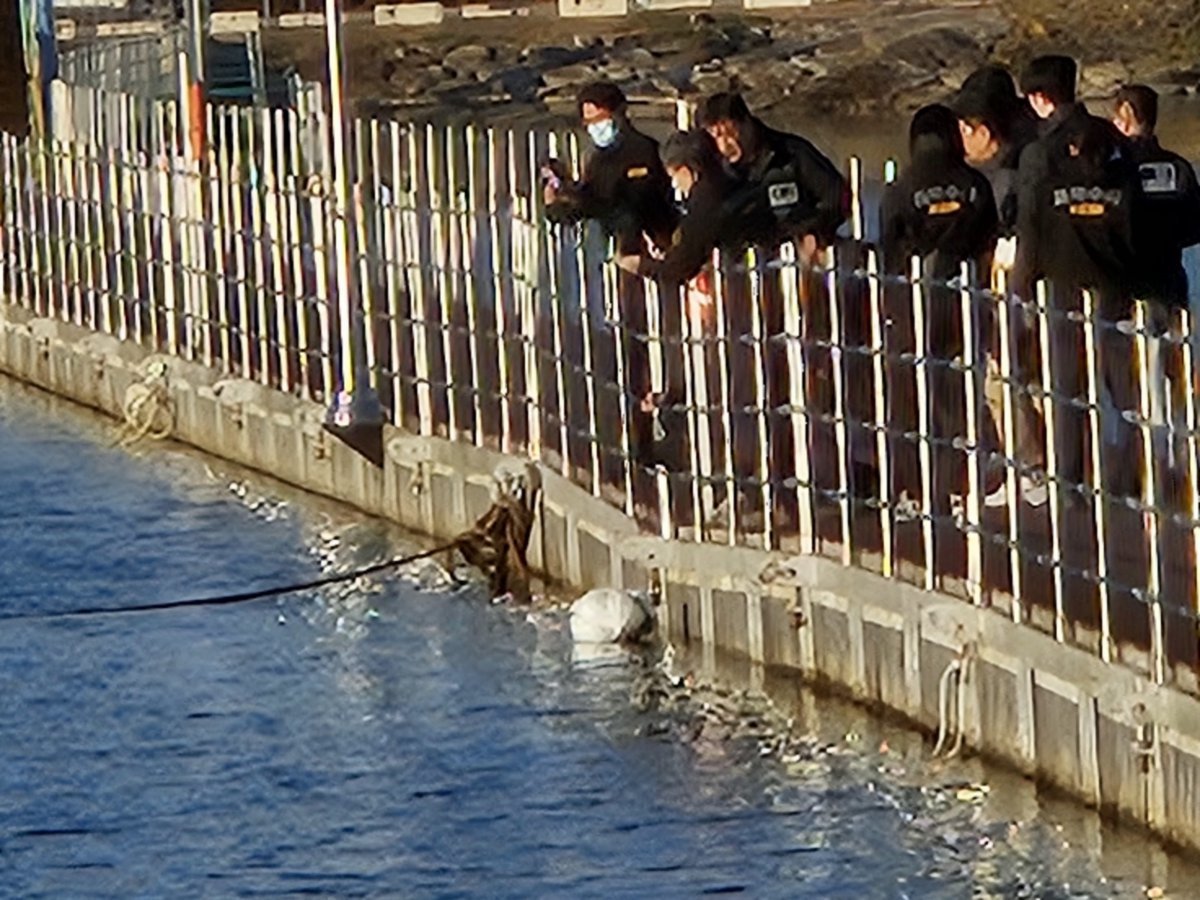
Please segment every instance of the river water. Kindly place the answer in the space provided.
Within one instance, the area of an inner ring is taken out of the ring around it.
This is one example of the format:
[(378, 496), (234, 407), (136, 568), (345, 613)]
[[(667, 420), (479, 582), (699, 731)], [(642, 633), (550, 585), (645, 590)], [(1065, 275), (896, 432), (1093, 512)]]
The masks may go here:
[[(557, 612), (526, 613), (490, 606), (475, 587), (450, 591), (436, 566), (420, 563), (375, 591), (366, 586), (235, 606), (85, 618), (38, 618), (84, 606), (136, 604), (308, 579), (322, 569), (360, 565), (419, 545), (388, 526), (176, 448), (157, 446), (135, 454), (109, 447), (112, 427), (64, 403), (0, 379), (0, 616), (0, 647), (0, 896), (20, 897), (330, 896), (683, 897), (730, 892), (793, 898), (1137, 897), (1158, 886), (1174, 897), (1200, 896), (1199, 870), (1134, 832), (1115, 830), (1071, 803), (1043, 797), (1027, 782), (976, 762), (934, 763), (919, 737), (786, 683), (772, 694), (804, 752), (782, 760), (738, 727), (692, 729), (684, 738), (631, 698), (643, 677), (633, 665), (582, 666), (574, 662)], [(696, 691), (699, 706), (730, 693)], [(700, 670), (739, 685), (738, 672)], [(754, 695), (733, 694), (743, 706), (764, 703)]]

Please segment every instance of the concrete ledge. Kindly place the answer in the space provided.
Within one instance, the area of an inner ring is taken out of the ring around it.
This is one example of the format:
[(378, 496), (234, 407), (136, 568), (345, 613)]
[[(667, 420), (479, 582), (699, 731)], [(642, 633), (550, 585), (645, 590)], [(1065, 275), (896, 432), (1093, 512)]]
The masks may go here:
[(812, 0), (743, 0), (744, 8), (748, 10), (782, 9), (808, 7), (812, 5)]
[(291, 28), (325, 28), (325, 18), (322, 13), (302, 12), (300, 13), (287, 13), (279, 16), (277, 22), (278, 27), (286, 29)]
[(378, 26), (421, 26), (441, 24), (445, 17), (445, 9), (440, 2), (419, 2), (390, 5), (381, 5), (374, 8), (374, 23)]
[(234, 12), (215, 12), (210, 15), (210, 34), (214, 36), (256, 33), (260, 30), (260, 20), (259, 13), (255, 11), (238, 11)]
[(600, 17), (615, 17), (624, 16), (629, 13), (629, 0), (558, 0), (558, 12), (561, 17), (567, 18)]
[(713, 0), (634, 0), (634, 4), (637, 9), (651, 12), (681, 10), (704, 9), (712, 8), (714, 4)]
[(75, 40), (77, 35), (78, 28), (75, 20), (66, 18), (60, 18), (55, 20), (55, 33), (57, 41), (67, 42)]
[(125, 22), (98, 23), (95, 27), (95, 35), (100, 38), (119, 37), (150, 36), (164, 33), (163, 23), (156, 21), (134, 21)]
[(530, 15), (531, 7), (495, 7), (485, 4), (464, 4), (460, 9), (460, 16), (465, 19), (483, 19), (525, 17)]

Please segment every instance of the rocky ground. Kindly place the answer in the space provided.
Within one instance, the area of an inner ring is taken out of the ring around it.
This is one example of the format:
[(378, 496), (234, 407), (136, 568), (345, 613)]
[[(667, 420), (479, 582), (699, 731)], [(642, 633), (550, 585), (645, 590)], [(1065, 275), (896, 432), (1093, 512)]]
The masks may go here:
[[(364, 107), (460, 110), (474, 118), (539, 116), (570, 111), (572, 94), (581, 83), (600, 77), (618, 81), (634, 99), (662, 104), (733, 87), (745, 93), (753, 106), (772, 115), (864, 117), (901, 113), (948, 95), (974, 67), (993, 59), (1016, 64), (1038, 52), (1064, 49), (1084, 59), (1084, 92), (1099, 97), (1130, 78), (1149, 80), (1173, 93), (1195, 93), (1200, 84), (1200, 0), (1097, 0), (1066, 5), (1052, 0), (981, 0), (957, 3), (898, 0), (845, 0), (767, 17), (741, 13), (641, 14), (619, 20), (563, 21), (542, 5), (528, 18), (484, 21), (449, 20), (440, 28), (410, 29), (354, 25), (347, 28), (349, 90)], [(305, 78), (324, 79), (323, 32), (273, 32), (264, 43), (272, 66), (296, 68)]]

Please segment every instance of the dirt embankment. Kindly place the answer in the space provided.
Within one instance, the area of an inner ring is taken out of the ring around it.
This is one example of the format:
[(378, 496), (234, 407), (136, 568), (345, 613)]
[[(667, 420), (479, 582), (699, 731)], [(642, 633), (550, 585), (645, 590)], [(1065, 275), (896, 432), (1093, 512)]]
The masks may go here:
[[(755, 108), (777, 114), (866, 116), (905, 112), (948, 95), (972, 69), (992, 59), (1017, 65), (1039, 52), (1070, 52), (1083, 60), (1083, 93), (1101, 97), (1129, 79), (1148, 80), (1173, 93), (1195, 92), (1200, 84), (1200, 0), (1091, 0), (1072, 4), (1053, 0), (982, 0), (972, 3), (847, 0), (772, 17), (727, 13), (637, 15), (614, 21), (562, 21), (543, 6), (526, 19), (450, 22), (437, 29), (394, 29), (360, 25), (347, 29), (349, 90), (362, 105), (463, 112), (474, 118), (535, 116), (568, 110), (578, 85), (597, 78), (614, 79), (636, 100), (665, 102), (727, 89), (741, 90)], [(295, 68), (306, 78), (323, 79), (325, 59), (322, 32), (268, 34), (266, 46), (269, 65)]]

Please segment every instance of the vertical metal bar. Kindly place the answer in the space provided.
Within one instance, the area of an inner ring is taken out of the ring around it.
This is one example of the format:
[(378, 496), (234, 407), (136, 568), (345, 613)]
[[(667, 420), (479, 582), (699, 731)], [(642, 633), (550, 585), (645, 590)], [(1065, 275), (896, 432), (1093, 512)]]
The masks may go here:
[[(311, 223), (317, 333), (316, 338), (319, 351), (321, 368), (320, 399), (329, 401), (337, 389), (333, 364), (332, 307), (330, 295), (330, 280), (328, 240), (329, 236), (326, 213), (326, 181), (318, 175), (314, 174), (310, 183), (309, 200)], [(243, 323), (243, 345), (248, 346)], [(245, 315), (244, 294), (241, 315)], [(239, 239), (239, 252), (244, 242)]]
[(850, 167), (851, 215), (852, 236), (855, 241), (862, 241), (864, 236), (864, 219), (862, 201), (862, 174), (863, 170), (861, 158), (851, 155), (849, 163)]
[(750, 287), (751, 338), (754, 354), (755, 397), (754, 402), (758, 428), (758, 475), (761, 485), (764, 548), (774, 549), (773, 522), (773, 488), (770, 467), (769, 387), (768, 357), (763, 319), (764, 290), (759, 255), (755, 249), (748, 251), (747, 260), (750, 271)]
[[(411, 219), (412, 233), (409, 244), (418, 258), (413, 280), (412, 309), (414, 359), (419, 426), (420, 435), (431, 436), (434, 430), (432, 392), (432, 371), (429, 350), (429, 322), (424, 283), (423, 261), (420, 256), (422, 246), (421, 235), (421, 223), (417, 207), (419, 178), (429, 177), (427, 173), (423, 176), (420, 170), (423, 163), (427, 169), (430, 162), (419, 154), (416, 125), (408, 128), (409, 155), (414, 214)], [(435, 211), (431, 209), (429, 215), (434, 216)]]
[(727, 489), (726, 506), (728, 513), (728, 545), (733, 546), (737, 544), (738, 522), (738, 490), (734, 457), (735, 441), (733, 431), (732, 402), (733, 394), (730, 376), (729, 351), (729, 333), (724, 299), (725, 281), (724, 255), (717, 251), (715, 255), (714, 296), (722, 426), (725, 444), (724, 454), (725, 481)]
[(508, 369), (507, 346), (507, 317), (500, 251), (499, 171), (501, 162), (495, 129), (487, 128), (486, 135), (488, 184), (488, 213), (490, 233), (490, 255), (493, 283), (493, 301), (497, 335), (497, 350), (500, 409), (500, 445), (502, 453), (508, 454), (512, 453), (511, 410), (511, 384)]
[(931, 448), (929, 366), (922, 259), (913, 257), (910, 272), (914, 339), (918, 429), (918, 448), (922, 498), (921, 504), (923, 551), (925, 570), (924, 588), (932, 592), (936, 585), (936, 569), (933, 509), (932, 458)]
[(983, 485), (982, 472), (982, 456), (979, 438), (978, 413), (978, 379), (975, 310), (972, 285), (974, 281), (971, 266), (964, 262), (960, 268), (959, 279), (961, 284), (960, 295), (963, 377), (965, 408), (965, 449), (967, 469), (967, 490), (965, 500), (967, 560), (967, 588), (970, 599), (978, 606), (984, 603), (983, 579), (983, 551), (981, 530)]
[(1104, 488), (1102, 445), (1104, 441), (1100, 420), (1100, 386), (1102, 379), (1097, 337), (1099, 328), (1094, 297), (1090, 291), (1084, 291), (1083, 296), (1085, 355), (1087, 363), (1087, 391), (1091, 478), (1091, 493), (1097, 549), (1097, 579), (1101, 624), (1101, 658), (1110, 663), (1113, 650), (1108, 570), (1106, 516), (1107, 498)]
[(214, 273), (216, 312), (221, 369), (230, 374), (233, 370), (232, 339), (229, 312), (229, 291), (225, 273), (230, 260), (227, 226), (232, 216), (230, 194), (231, 179), (221, 164), (220, 149), (228, 146), (227, 139), (226, 118), (218, 112), (213, 104), (208, 104), (207, 133), (216, 139), (207, 146), (209, 177), (209, 221), (212, 232), (213, 259), (216, 269)]
[[(560, 267), (562, 258), (561, 245), (562, 228), (545, 228), (545, 250), (547, 258), (548, 285), (553, 336), (553, 349), (555, 360), (556, 407), (559, 418), (559, 440), (561, 451), (561, 462), (560, 471), (564, 478), (570, 478), (572, 470), (570, 455), (569, 416), (567, 386), (565, 370), (565, 346), (562, 307)], [(558, 136), (552, 131), (548, 138), (548, 151), (551, 158), (557, 158), (559, 153)], [(586, 288), (580, 280), (579, 287), (581, 294)]]
[(884, 314), (878, 255), (874, 248), (867, 252), (867, 283), (871, 322), (876, 451), (880, 490), (881, 570), (884, 577), (892, 577), (894, 570), (893, 513), (890, 490), (891, 482), (890, 449), (886, 387), (886, 350), (883, 324)]
[[(1039, 321), (1039, 336), (1041, 347), (1041, 370), (1046, 440), (1046, 459), (1050, 521), (1055, 619), (1054, 626), (1055, 640), (1062, 643), (1065, 639), (1064, 586), (1061, 534), (1061, 486), (1058, 468), (1057, 433), (1058, 406), (1063, 401), (1054, 390), (1053, 372), (1056, 366), (1075, 364), (1073, 360), (1052, 360), (1047, 285), (1043, 280), (1035, 287)], [(1071, 324), (1064, 320), (1059, 326), (1065, 328)]]
[[(235, 108), (226, 108), (225, 114), (230, 127), (231, 144), (230, 149), (231, 161), (229, 167), (231, 173), (235, 284), (236, 289), (239, 348), (239, 369), (241, 378), (252, 379), (249, 286), (249, 268), (246, 245), (246, 193), (245, 162), (243, 156), (243, 133), (241, 112)], [(318, 250), (314, 237), (314, 256)]]
[(828, 303), (830, 322), (830, 359), (834, 392), (834, 430), (838, 472), (838, 489), (841, 518), (841, 560), (844, 566), (853, 562), (853, 535), (849, 469), (850, 444), (848, 434), (844, 368), (845, 338), (842, 325), (842, 312), (835, 250), (831, 247), (828, 252), (829, 268), (827, 277)]
[[(626, 375), (625, 342), (622, 332), (624, 326), (618, 315), (613, 322), (615, 344), (616, 382), (618, 404), (620, 441), (619, 454), (622, 461), (624, 486), (625, 510), (626, 514), (633, 518), (634, 512), (633, 479), (633, 466), (630, 449), (629, 387)], [(605, 265), (603, 273), (605, 298), (611, 298), (613, 305), (606, 307), (614, 310), (618, 308), (619, 285), (616, 267), (612, 265)]]
[[(705, 467), (705, 456), (710, 450), (706, 443), (711, 440), (708, 425), (707, 399), (701, 404), (698, 380), (706, 378), (702, 355), (699, 370), (695, 366), (694, 347), (703, 347), (703, 328), (698, 309), (694, 320), (687, 287), (680, 287), (675, 298), (679, 305), (682, 368), (684, 381), (684, 401), (687, 408), (688, 438), (691, 461), (690, 482), (692, 497), (693, 521), (693, 541), (705, 540), (705, 520), (711, 505), (704, 505), (712, 495), (706, 478), (711, 474), (711, 459)], [(703, 435), (700, 423), (702, 418), (704, 422)]]
[(437, 142), (438, 130), (431, 124), (426, 124), (425, 132), (427, 183), (431, 206), (432, 247), (436, 255), (437, 279), (441, 324), (441, 338), (445, 379), (445, 391), (447, 407), (447, 434), (450, 440), (458, 440), (459, 434), (453, 373), (452, 316), (452, 286), (450, 276), (451, 261), (448, 234), (450, 230), (450, 213), (448, 209), (448, 197), (440, 182), (446, 175), (445, 166), (452, 165), (447, 157), (444, 167), (439, 156)]
[(170, 157), (166, 156), (159, 159), (159, 196), (156, 211), (158, 215), (158, 227), (164, 286), (164, 315), (166, 334), (166, 351), (173, 355), (179, 355), (179, 337), (177, 313), (177, 271), (175, 263), (175, 224), (171, 211), (171, 191), (172, 175)]
[(803, 316), (801, 298), (807, 273), (800, 265), (794, 242), (786, 242), (781, 249), (782, 270), (781, 285), (783, 296), (789, 379), (789, 400), (791, 424), (793, 435), (800, 544), (800, 552), (809, 556), (816, 552), (816, 532), (810, 459), (810, 426), (805, 387), (807, 373), (803, 333)]
[(264, 154), (269, 177), (265, 179), (269, 241), (268, 245), (272, 266), (272, 299), (274, 307), (275, 338), (279, 388), (287, 393), (293, 390), (288, 316), (290, 305), (285, 286), (286, 245), (284, 227), (284, 187), (287, 173), (284, 140), (284, 110), (276, 109), (264, 118)]
[(305, 243), (300, 210), (302, 158), (299, 133), (302, 121), (296, 110), (288, 110), (285, 114), (286, 151), (282, 185), (285, 192), (287, 232), (291, 250), (290, 263), (290, 293), (287, 299), (295, 320), (297, 375), (299, 382), (299, 395), (305, 399), (312, 399), (312, 389), (310, 373), (309, 300), (306, 289), (304, 247)]
[[(251, 168), (250, 216), (253, 282), (251, 287), (256, 303), (255, 323), (258, 333), (254, 336), (258, 349), (258, 380), (265, 385), (271, 384), (271, 343), (270, 339), (271, 321), (267, 304), (267, 257), (271, 241), (264, 228), (264, 210), (267, 190), (265, 161), (269, 157), (266, 130), (270, 110), (249, 110), (246, 118), (249, 144), (248, 162)], [(343, 319), (343, 329), (349, 327), (348, 320)]]
[[(1146, 305), (1140, 301), (1135, 304), (1135, 335), (1139, 390), (1139, 426), (1142, 448), (1142, 463), (1143, 517), (1147, 534), (1148, 550), (1147, 590), (1151, 617), (1151, 671), (1155, 684), (1163, 684), (1166, 679), (1166, 659), (1165, 628), (1162, 607), (1162, 578), (1158, 497), (1153, 429), (1151, 418), (1150, 358), (1147, 334)], [(1113, 364), (1105, 359), (1105, 366)]]
[(1018, 625), (1023, 619), (1023, 580), (1020, 547), (1020, 498), (1018, 492), (1020, 481), (1020, 462), (1017, 458), (1016, 415), (1017, 390), (1013, 360), (1014, 344), (1011, 328), (1015, 300), (1007, 289), (1007, 280), (1004, 270), (999, 270), (997, 284), (998, 289), (997, 318), (999, 349), (999, 365), (1002, 382), (1003, 433), (1005, 468), (1009, 559), (1012, 602), (1011, 617)]
[(351, 178), (348, 161), (343, 89), (342, 20), (339, 0), (325, 0), (325, 17), (329, 80), (329, 123), (330, 139), (323, 144), (331, 149), (332, 157), (333, 244), (336, 276), (340, 345), (340, 390), (353, 393), (356, 388), (353, 351), (353, 305), (355, 301), (352, 273), (353, 255), (349, 220)]
[(404, 387), (401, 377), (402, 353), (400, 303), (400, 284), (403, 279), (406, 261), (402, 236), (403, 216), (404, 179), (401, 163), (402, 136), (400, 123), (393, 120), (387, 125), (391, 164), (392, 197), (390, 207), (384, 211), (384, 236), (386, 251), (385, 279), (386, 317), (388, 324), (391, 370), (392, 422), (400, 427), (405, 424)]
[(372, 120), (369, 141), (362, 118), (354, 121), (359, 163), (357, 172), (358, 196), (354, 208), (355, 242), (352, 248), (359, 260), (359, 277), (356, 286), (361, 306), (364, 360), (368, 379), (375, 379), (377, 371), (376, 347), (373, 335), (376, 327), (374, 260), (369, 256), (376, 248), (372, 245), (367, 213), (378, 209), (381, 195), (380, 169), (377, 154), (367, 158), (370, 151), (377, 146), (378, 121)]
[[(465, 158), (465, 178), (463, 190), (459, 193), (459, 224), (458, 235), (461, 265), (465, 287), (465, 301), (467, 321), (467, 343), (473, 390), (471, 397), (473, 416), (473, 430), (476, 446), (483, 446), (485, 442), (483, 413), (484, 387), (480, 362), (483, 338), (479, 330), (479, 300), (476, 275), (478, 241), (477, 216), (477, 133), (473, 125), (467, 125), (463, 134)], [(552, 303), (556, 312), (558, 303)]]
[(1193, 616), (1200, 610), (1200, 435), (1197, 431), (1200, 426), (1200, 419), (1195, 386), (1196, 368), (1194, 349), (1195, 336), (1192, 324), (1193, 318), (1188, 310), (1180, 310), (1178, 314), (1181, 361), (1181, 378), (1185, 420), (1187, 431), (1188, 492), (1192, 549), (1193, 596), (1191, 606), (1191, 612)]

